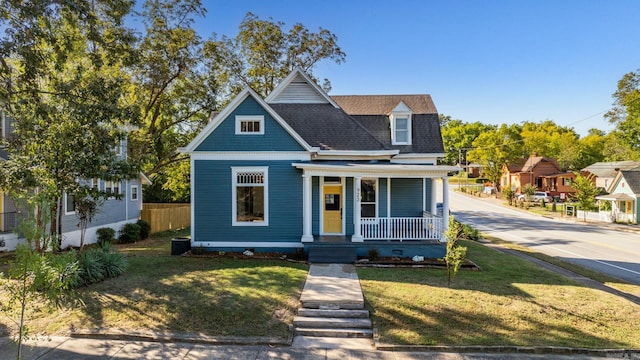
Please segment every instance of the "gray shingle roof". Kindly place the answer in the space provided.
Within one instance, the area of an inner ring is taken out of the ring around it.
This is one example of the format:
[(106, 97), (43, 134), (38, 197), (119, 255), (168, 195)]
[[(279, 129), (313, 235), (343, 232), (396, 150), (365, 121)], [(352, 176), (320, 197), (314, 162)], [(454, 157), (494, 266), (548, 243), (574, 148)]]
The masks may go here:
[(341, 109), (335, 107), (330, 104), (269, 104), (303, 139), (313, 146), (325, 150), (384, 150), (388, 149), (383, 143), (379, 141), (366, 129)]
[(437, 110), (432, 100), (430, 95), (424, 94), (412, 95), (342, 95), (330, 96), (334, 101), (349, 114), (354, 115), (388, 115), (401, 101), (411, 108), (413, 114), (437, 114)]
[[(402, 153), (444, 153), (440, 124), (437, 111), (429, 95), (351, 95), (332, 97), (342, 109), (337, 109), (329, 104), (292, 104), (276, 103), (270, 105), (287, 123), (311, 145), (326, 150), (386, 150), (391, 149), (398, 150)], [(391, 134), (389, 114), (401, 101), (412, 109), (412, 145), (391, 145)]]
[(444, 148), (441, 133), (439, 119), (437, 114), (413, 114), (411, 123), (412, 129), (412, 145), (391, 145), (391, 134), (389, 117), (385, 115), (352, 115), (353, 118), (365, 127), (381, 142), (385, 144), (388, 148), (400, 150), (401, 153), (440, 153), (444, 152)]
[(634, 168), (640, 166), (640, 162), (627, 160), (628, 161), (604, 162), (597, 162), (586, 167), (581, 171), (587, 171), (599, 177), (609, 177), (614, 178), (618, 170), (626, 170)]
[(628, 184), (634, 194), (640, 194), (640, 168), (633, 168), (635, 169), (627, 170), (622, 170), (621, 173), (624, 178)]

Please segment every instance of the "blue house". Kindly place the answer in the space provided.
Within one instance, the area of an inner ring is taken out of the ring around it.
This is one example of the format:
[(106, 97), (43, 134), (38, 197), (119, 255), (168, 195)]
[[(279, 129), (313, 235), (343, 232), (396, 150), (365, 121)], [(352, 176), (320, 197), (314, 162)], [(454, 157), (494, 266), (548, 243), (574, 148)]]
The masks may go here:
[[(139, 219), (142, 206), (142, 184), (150, 184), (150, 180), (141, 172), (138, 177), (117, 181), (107, 181), (100, 179), (79, 180), (87, 187), (91, 187), (114, 194), (114, 196), (106, 199), (101, 205), (96, 215), (87, 227), (85, 235), (85, 244), (95, 243), (97, 239), (96, 230), (102, 227), (110, 227), (116, 231), (116, 236), (123, 225), (127, 223), (134, 223)], [(19, 237), (16, 231), (19, 223), (25, 214), (26, 208), (0, 189), (0, 251), (14, 251), (18, 243), (25, 243), (25, 239)], [(65, 196), (62, 205), (62, 248), (80, 245), (81, 234), (73, 196)], [(0, 137), (5, 138), (13, 136), (13, 121), (0, 110)], [(127, 149), (127, 141), (123, 140), (116, 150), (121, 158), (126, 157)], [(7, 160), (9, 155), (4, 148), (0, 145), (0, 162)], [(117, 198), (115, 194), (121, 195)]]
[[(448, 177), (460, 168), (437, 165), (437, 159), (445, 156), (437, 111), (429, 95), (329, 96), (300, 69), (296, 69), (265, 99), (246, 87), (227, 107), (213, 117), (207, 125), (182, 152), (189, 154), (191, 160), (192, 246), (218, 251), (273, 251), (290, 252), (328, 244), (356, 247), (361, 254), (374, 246), (380, 251), (406, 256), (414, 254), (437, 257), (444, 255), (444, 248), (440, 243), (447, 225), (441, 214), (448, 214)], [(442, 208), (437, 203), (438, 186), (442, 191)]]

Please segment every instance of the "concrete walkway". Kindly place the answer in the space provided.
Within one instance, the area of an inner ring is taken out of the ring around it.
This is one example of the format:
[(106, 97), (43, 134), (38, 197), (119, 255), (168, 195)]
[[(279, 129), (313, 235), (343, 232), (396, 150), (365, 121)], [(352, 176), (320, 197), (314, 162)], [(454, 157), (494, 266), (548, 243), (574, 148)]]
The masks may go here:
[(311, 264), (309, 270), (308, 274), (300, 299), (300, 301), (304, 307), (311, 308), (317, 308), (331, 304), (343, 309), (362, 309), (364, 306), (364, 298), (355, 266), (351, 264)]

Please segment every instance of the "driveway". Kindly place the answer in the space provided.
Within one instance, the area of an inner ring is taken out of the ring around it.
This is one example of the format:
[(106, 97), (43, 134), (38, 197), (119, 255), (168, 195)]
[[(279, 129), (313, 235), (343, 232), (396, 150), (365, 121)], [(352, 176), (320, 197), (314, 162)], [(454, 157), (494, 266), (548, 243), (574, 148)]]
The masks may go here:
[(566, 261), (580, 265), (635, 284), (640, 285), (640, 232), (621, 231), (629, 227), (624, 225), (614, 226), (598, 223), (580, 223), (576, 220), (558, 219), (551, 219), (502, 205), (502, 201), (495, 201), (491, 199), (480, 199), (450, 190), (450, 206), (452, 214), (460, 221), (473, 226), (485, 234), (531, 248), (536, 251), (560, 258)]

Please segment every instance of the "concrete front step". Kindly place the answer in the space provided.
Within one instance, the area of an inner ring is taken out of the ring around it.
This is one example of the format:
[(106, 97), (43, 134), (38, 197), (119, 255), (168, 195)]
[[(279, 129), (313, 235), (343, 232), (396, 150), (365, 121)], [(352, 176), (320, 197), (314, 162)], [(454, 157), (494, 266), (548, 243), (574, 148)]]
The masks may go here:
[(293, 321), (294, 327), (315, 328), (360, 328), (371, 329), (372, 325), (371, 320), (367, 318), (338, 318), (316, 317), (312, 317), (296, 316)]
[(354, 328), (317, 328), (295, 327), (295, 335), (298, 336), (324, 337), (345, 338), (373, 338), (373, 333), (372, 329)]
[(369, 311), (362, 309), (355, 309), (351, 310), (347, 309), (320, 309), (298, 308), (298, 316), (309, 317), (317, 317), (340, 318), (369, 318)]
[(341, 300), (333, 299), (328, 301), (321, 299), (322, 300), (308, 299), (310, 300), (301, 299), (302, 308), (318, 309), (322, 309), (341, 310), (339, 309), (353, 310), (364, 309), (364, 301)]

